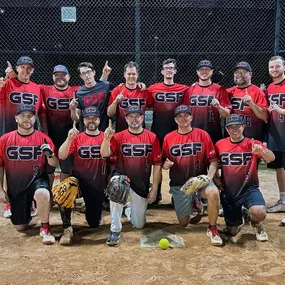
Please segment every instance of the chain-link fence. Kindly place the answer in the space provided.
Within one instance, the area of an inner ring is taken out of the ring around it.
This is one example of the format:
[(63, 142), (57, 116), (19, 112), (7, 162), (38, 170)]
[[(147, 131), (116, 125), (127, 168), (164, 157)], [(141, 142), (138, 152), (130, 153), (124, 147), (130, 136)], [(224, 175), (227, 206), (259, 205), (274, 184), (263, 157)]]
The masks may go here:
[[(4, 71), (8, 59), (14, 66), (19, 55), (29, 55), (35, 60), (35, 70), (32, 80), (39, 83), (52, 84), (51, 77), (53, 66), (60, 64), (68, 65), (71, 75), (71, 84), (81, 84), (76, 68), (81, 61), (90, 61), (95, 65), (97, 73), (101, 73), (102, 67), (107, 59), (113, 70), (109, 80), (115, 84), (123, 82), (123, 65), (132, 59), (140, 62), (140, 80), (148, 85), (163, 80), (160, 72), (161, 62), (168, 57), (175, 58), (178, 63), (178, 72), (175, 81), (189, 85), (196, 81), (196, 65), (202, 59), (210, 59), (216, 68), (214, 80), (227, 87), (233, 85), (233, 65), (242, 59), (251, 63), (253, 71), (253, 82), (257, 84), (270, 82), (267, 70), (268, 59), (275, 53), (285, 54), (285, 0), (264, 0), (260, 1), (250, 0), (158, 0), (154, 1), (142, 0), (111, 0), (83, 1), (61, 0), (32, 1), (0, 0), (0, 68)], [(62, 7), (75, 7), (63, 12), (66, 23), (62, 19)]]

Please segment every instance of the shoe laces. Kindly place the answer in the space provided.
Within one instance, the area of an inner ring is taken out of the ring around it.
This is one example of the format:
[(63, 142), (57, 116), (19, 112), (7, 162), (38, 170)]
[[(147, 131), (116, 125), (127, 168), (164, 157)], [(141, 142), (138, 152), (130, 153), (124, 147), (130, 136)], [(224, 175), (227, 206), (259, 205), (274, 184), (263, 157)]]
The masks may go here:
[(215, 236), (219, 236), (218, 230), (216, 226), (212, 226), (209, 230), (212, 232), (212, 236), (215, 237)]
[(12, 209), (11, 208), (11, 207), (10, 203), (6, 203), (5, 206), (5, 211)]

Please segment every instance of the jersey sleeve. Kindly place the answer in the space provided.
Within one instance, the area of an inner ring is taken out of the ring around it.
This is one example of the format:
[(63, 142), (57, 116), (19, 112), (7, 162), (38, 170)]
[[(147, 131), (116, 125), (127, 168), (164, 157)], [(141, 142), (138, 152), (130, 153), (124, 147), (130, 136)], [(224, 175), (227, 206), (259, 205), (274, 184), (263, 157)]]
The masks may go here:
[(68, 156), (74, 154), (75, 153), (76, 145), (76, 138), (74, 138), (71, 143), (71, 144), (69, 148)]
[(221, 106), (225, 108), (230, 109), (232, 108), (228, 94), (228, 92), (222, 87), (220, 87), (217, 93), (217, 96)]
[(204, 138), (205, 149), (208, 163), (210, 163), (214, 161), (217, 161), (217, 157), (216, 155), (215, 148), (210, 137), (206, 132)]
[(154, 99), (151, 92), (148, 90), (144, 90), (146, 99), (146, 106), (147, 108), (151, 108), (153, 107)]
[(155, 139), (153, 143), (152, 150), (152, 164), (155, 166), (161, 166), (162, 164), (162, 157), (160, 145), (159, 141), (156, 135), (155, 138)]
[(46, 109), (45, 102), (42, 95), (42, 91), (39, 96), (39, 107), (38, 114), (44, 114), (46, 113)]
[(113, 136), (110, 142), (110, 149), (111, 151), (110, 156), (112, 157), (117, 155), (118, 147), (119, 147), (118, 140), (118, 136), (116, 135), (114, 136)]
[(5, 145), (5, 143), (3, 139), (3, 135), (0, 139), (0, 167), (4, 167), (5, 164), (4, 163)]
[(164, 162), (167, 158), (170, 159), (169, 152), (168, 142), (167, 137), (163, 140), (162, 151), (162, 156)]
[(256, 92), (256, 98), (255, 103), (260, 107), (267, 109), (268, 107), (268, 102), (267, 102), (265, 93), (260, 89), (258, 87), (258, 90)]
[(182, 104), (186, 105), (190, 105), (190, 97), (193, 91), (194, 87), (195, 86), (192, 86), (188, 88), (184, 93)]
[(0, 89), (0, 100), (4, 100), (7, 95), (6, 92), (7, 94), (7, 90), (9, 83), (10, 85), (10, 79), (8, 79), (5, 83), (5, 85), (1, 88)]
[(111, 95), (109, 100), (108, 105), (110, 105), (115, 101), (117, 96), (120, 94), (121, 90), (120, 86), (118, 86), (111, 91)]

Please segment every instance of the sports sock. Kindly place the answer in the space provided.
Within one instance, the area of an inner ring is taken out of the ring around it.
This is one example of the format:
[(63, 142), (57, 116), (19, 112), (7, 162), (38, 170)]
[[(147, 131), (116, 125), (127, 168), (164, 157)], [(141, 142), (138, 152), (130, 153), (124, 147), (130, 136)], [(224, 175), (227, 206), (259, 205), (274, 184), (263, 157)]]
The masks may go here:
[(280, 198), (283, 204), (285, 204), (285, 192), (280, 192)]

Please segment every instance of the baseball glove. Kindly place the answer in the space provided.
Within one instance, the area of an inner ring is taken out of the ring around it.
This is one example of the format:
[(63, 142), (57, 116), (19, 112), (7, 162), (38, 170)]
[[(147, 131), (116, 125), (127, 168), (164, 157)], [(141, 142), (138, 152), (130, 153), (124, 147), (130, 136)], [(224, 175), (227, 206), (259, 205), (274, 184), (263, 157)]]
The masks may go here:
[(208, 185), (211, 181), (211, 179), (206, 175), (199, 175), (199, 176), (188, 179), (185, 184), (181, 187), (181, 191), (182, 191), (187, 195), (189, 195), (202, 188)]
[(52, 189), (53, 198), (56, 203), (66, 208), (74, 208), (74, 203), (76, 198), (78, 194), (78, 190), (79, 182), (77, 178), (71, 176), (65, 179)]
[(130, 189), (130, 181), (128, 177), (124, 175), (117, 175), (112, 177), (110, 182), (106, 190), (106, 194), (112, 202), (123, 204), (125, 204), (127, 201)]

